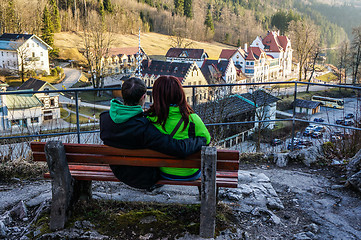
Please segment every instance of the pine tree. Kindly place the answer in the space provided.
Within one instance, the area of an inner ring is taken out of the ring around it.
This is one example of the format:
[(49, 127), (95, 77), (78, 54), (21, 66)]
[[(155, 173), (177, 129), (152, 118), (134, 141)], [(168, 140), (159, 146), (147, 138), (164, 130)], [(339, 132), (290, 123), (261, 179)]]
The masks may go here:
[(41, 30), (42, 30), (42, 37), (41, 35), (42, 40), (48, 44), (49, 46), (53, 47), (54, 40), (53, 37), (54, 28), (53, 27), (50, 14), (46, 6), (44, 7), (43, 16), (43, 26)]
[(213, 20), (210, 8), (208, 8), (206, 18), (204, 23), (213, 33), (214, 31), (214, 27)]
[(192, 18), (193, 17), (192, 12), (192, 0), (184, 0), (184, 15), (189, 18)]
[(104, 5), (100, 2), (99, 7), (99, 14), (101, 17), (102, 21), (104, 21), (104, 17), (105, 13), (104, 9)]
[(59, 9), (55, 0), (50, 0), (50, 4), (52, 9), (52, 20), (54, 31), (55, 32), (60, 32), (61, 30), (61, 25), (60, 20)]
[(182, 15), (184, 12), (184, 1), (186, 0), (174, 0), (175, 9), (176, 13)]
[(113, 6), (110, 0), (103, 0), (103, 4), (104, 10), (110, 13), (114, 12), (113, 11)]
[(14, 1), (12, 0), (10, 0), (9, 3), (8, 7), (6, 9), (5, 26), (5, 31), (8, 32), (13, 32), (13, 34), (16, 30), (16, 26), (17, 22), (15, 10)]

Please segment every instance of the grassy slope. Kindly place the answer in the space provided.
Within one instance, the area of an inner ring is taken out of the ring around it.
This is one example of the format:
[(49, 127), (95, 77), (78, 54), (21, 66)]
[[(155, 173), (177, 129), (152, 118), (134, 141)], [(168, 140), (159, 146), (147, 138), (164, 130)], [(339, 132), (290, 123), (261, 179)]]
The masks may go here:
[[(143, 48), (148, 55), (165, 55), (167, 51), (171, 46), (171, 42), (169, 36), (156, 33), (141, 33), (141, 44)], [(61, 33), (56, 33), (54, 36), (54, 40), (55, 46), (62, 50), (60, 51), (72, 48), (82, 49), (84, 47), (81, 35), (80, 33), (68, 32), (63, 32)], [(220, 53), (222, 49), (227, 48), (236, 48), (231, 46), (215, 42), (210, 43), (204, 42), (194, 42), (192, 48), (196, 48), (205, 49), (211, 59), (218, 59)], [(131, 35), (113, 34), (113, 38), (114, 40), (111, 47), (133, 47), (138, 46), (138, 35)]]

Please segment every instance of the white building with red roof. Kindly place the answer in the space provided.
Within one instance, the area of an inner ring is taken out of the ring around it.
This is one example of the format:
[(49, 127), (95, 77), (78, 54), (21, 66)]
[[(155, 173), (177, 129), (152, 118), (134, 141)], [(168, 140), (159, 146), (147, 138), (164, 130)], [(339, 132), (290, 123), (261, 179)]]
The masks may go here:
[[(292, 68), (292, 52), (293, 52), (290, 39), (286, 36), (280, 36), (278, 32), (274, 31), (268, 31), (267, 35), (263, 39), (259, 36), (255, 39), (251, 45), (251, 47), (258, 47), (265, 51), (267, 55), (276, 60), (270, 61), (270, 63), (273, 67), (273, 71), (269, 71), (271, 75), (276, 75), (273, 77), (278, 77), (278, 75), (286, 77), (291, 74)], [(279, 66), (279, 73), (277, 74), (275, 71), (277, 63)]]

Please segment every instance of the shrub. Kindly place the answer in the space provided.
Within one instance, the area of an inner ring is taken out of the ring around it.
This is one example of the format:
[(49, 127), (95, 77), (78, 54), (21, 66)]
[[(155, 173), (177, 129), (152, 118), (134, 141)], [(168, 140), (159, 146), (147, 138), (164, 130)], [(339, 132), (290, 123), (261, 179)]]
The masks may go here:
[(51, 69), (51, 75), (53, 76), (57, 76), (58, 74), (58, 72), (56, 68), (52, 68), (54, 69)]

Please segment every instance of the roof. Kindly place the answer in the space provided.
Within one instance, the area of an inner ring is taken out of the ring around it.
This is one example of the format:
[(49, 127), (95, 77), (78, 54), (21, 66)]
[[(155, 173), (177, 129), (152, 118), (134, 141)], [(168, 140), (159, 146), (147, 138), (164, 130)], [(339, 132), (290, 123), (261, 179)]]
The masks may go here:
[(166, 57), (181, 58), (197, 59), (201, 59), (204, 53), (208, 56), (205, 52), (204, 49), (199, 49), (181, 48), (171, 48), (167, 51), (166, 56)]
[(247, 56), (246, 60), (256, 60), (256, 59), (251, 48), (250, 49)]
[(226, 59), (230, 59), (238, 50), (239, 49), (222, 49), (222, 51), (219, 57), (220, 58)]
[[(125, 55), (129, 56), (130, 55), (134, 55), (138, 53), (139, 49), (138, 47), (125, 47), (123, 48), (109, 48), (108, 53), (109, 56)], [(144, 51), (141, 47), (141, 49), (144, 54)]]
[(264, 53), (264, 52), (261, 48), (257, 47), (249, 47), (249, 49), (253, 54), (256, 59), (259, 59), (262, 53)]
[(216, 60), (212, 60), (206, 59), (202, 65), (201, 69), (202, 73), (209, 84), (224, 83), (222, 77), (224, 74), (224, 72), (220, 71), (218, 67), (218, 61)]
[(282, 48), (280, 43), (278, 39), (278, 35), (276, 32), (270, 31), (266, 34), (268, 35), (262, 40), (263, 45), (264, 43), (265, 49), (266, 51), (275, 52), (279, 52), (284, 49)]
[(289, 42), (289, 40), (287, 36), (278, 36), (278, 39), (280, 44), (284, 51), (286, 50), (288, 42)]
[(253, 94), (247, 93), (241, 94), (241, 96), (247, 99), (252, 102), (257, 104), (257, 106), (263, 106), (268, 105), (275, 102), (279, 101), (280, 99), (272, 95), (261, 89), (254, 91)]
[(41, 102), (35, 95), (31, 94), (14, 94), (12, 95), (4, 95), (6, 99), (5, 102), (6, 105), (8, 109), (23, 109), (35, 107), (42, 107), (43, 105)]
[(196, 105), (194, 109), (197, 114), (207, 123), (217, 122), (221, 119), (227, 119), (238, 116), (244, 113), (255, 111), (255, 107), (246, 101), (243, 100), (236, 95), (232, 95), (213, 102), (208, 102)]
[(322, 103), (309, 100), (297, 99), (296, 99), (295, 104), (296, 107), (306, 108), (310, 109), (314, 109), (318, 107)]
[(186, 74), (189, 69), (193, 64), (191, 63), (170, 62), (165, 61), (151, 60), (144, 60), (142, 63), (142, 75), (144, 76), (145, 74), (152, 75), (172, 75), (181, 79), (185, 77)]
[(14, 46), (11, 46), (12, 42), (14, 42), (23, 39), (26, 41), (34, 37), (37, 39), (49, 49), (52, 49), (52, 47), (50, 46), (40, 38), (37, 36), (33, 34), (19, 34), (5, 33), (0, 36), (0, 49), (10, 50), (14, 50)]
[(29, 78), (28, 80), (21, 85), (18, 89), (19, 90), (27, 90), (32, 89), (33, 91), (37, 91), (43, 86), (46, 84), (48, 84), (47, 82), (37, 79), (33, 78)]

